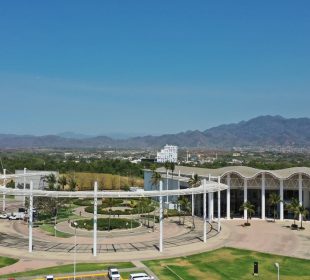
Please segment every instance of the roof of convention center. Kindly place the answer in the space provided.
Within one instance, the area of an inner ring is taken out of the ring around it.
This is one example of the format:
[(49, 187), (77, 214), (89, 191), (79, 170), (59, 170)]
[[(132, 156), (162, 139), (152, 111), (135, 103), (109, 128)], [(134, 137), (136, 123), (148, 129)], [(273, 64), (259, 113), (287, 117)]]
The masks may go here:
[[(297, 174), (304, 174), (310, 176), (310, 167), (295, 167), (278, 170), (263, 170), (245, 166), (229, 166), (221, 168), (215, 169), (211, 169), (195, 167), (181, 166), (175, 166), (174, 174), (178, 174), (180, 170), (180, 175), (187, 175), (189, 176), (193, 174), (197, 174), (202, 177), (208, 177), (209, 175), (214, 176), (223, 176), (227, 174), (236, 173), (245, 178), (252, 178), (257, 176), (263, 173), (267, 173), (272, 175), (276, 177), (285, 179)], [(164, 167), (157, 168), (157, 172), (164, 173), (167, 171)]]

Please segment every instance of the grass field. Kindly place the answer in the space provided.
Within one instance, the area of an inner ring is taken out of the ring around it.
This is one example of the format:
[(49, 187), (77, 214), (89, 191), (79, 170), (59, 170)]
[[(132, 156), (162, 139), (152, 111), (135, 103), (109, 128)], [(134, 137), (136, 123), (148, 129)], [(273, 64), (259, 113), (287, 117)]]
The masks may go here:
[[(54, 225), (48, 224), (43, 224), (38, 227), (43, 230), (49, 234), (49, 235), (54, 236), (55, 236), (55, 232)], [(62, 238), (68, 238), (73, 236), (73, 235), (68, 233), (62, 232), (57, 230), (57, 227), (56, 229), (56, 236)]]
[[(1, 275), (0, 278), (10, 278), (34, 276), (37, 277), (44, 277), (48, 274), (57, 275), (61, 275), (69, 273), (73, 273), (73, 266), (74, 265), (70, 264), (68, 265), (64, 265), (46, 268), (33, 270), (24, 272)], [(110, 264), (104, 263), (77, 263), (76, 266), (76, 271), (77, 273), (86, 272), (90, 272), (107, 270), (109, 266), (113, 266), (119, 268), (119, 269), (124, 268), (131, 268), (135, 266), (130, 262), (124, 262), (122, 263), (108, 263)]]
[(19, 260), (15, 259), (6, 257), (0, 257), (0, 268), (3, 267), (10, 265), (11, 265), (17, 262)]
[[(310, 260), (306, 260), (267, 254), (244, 250), (228, 248), (223, 248), (213, 251), (185, 257), (150, 261), (143, 262), (161, 279), (170, 280), (178, 280), (182, 279), (187, 280), (200, 279), (225, 280), (230, 279), (234, 280), (251, 279), (277, 279), (277, 270), (274, 263), (278, 262), (280, 266), (280, 280), (291, 280), (295, 279), (304, 280), (310, 280)], [(258, 261), (259, 273), (259, 277), (252, 276), (254, 261)]]

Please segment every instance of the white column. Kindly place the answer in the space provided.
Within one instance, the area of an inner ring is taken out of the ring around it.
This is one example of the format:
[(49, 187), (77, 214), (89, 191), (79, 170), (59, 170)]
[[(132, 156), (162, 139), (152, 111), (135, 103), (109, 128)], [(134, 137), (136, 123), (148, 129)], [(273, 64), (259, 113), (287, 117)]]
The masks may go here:
[[(217, 230), (219, 233), (221, 226), (220, 222), (221, 214), (221, 197), (220, 188), (219, 186), (218, 193), (218, 226)], [(218, 184), (220, 184), (220, 175), (218, 178)]]
[(228, 187), (227, 189), (226, 204), (226, 212), (227, 218), (229, 221), (231, 216), (230, 213), (230, 186), (231, 182), (230, 178), (230, 174), (228, 174), (227, 177), (227, 183)]
[[(160, 226), (159, 224), (160, 230), (160, 234), (159, 247), (159, 251), (162, 252), (163, 252), (163, 198), (161, 194), (160, 193), (159, 202), (159, 218)], [(162, 192), (163, 186), (163, 184), (161, 180), (160, 183), (159, 188), (160, 192)]]
[(283, 221), (284, 219), (284, 198), (283, 183), (283, 179), (280, 179), (280, 201), (281, 199), (280, 204), (280, 220)]
[(203, 223), (204, 221), (203, 226), (204, 226), (203, 235), (204, 235), (203, 238), (204, 243), (206, 243), (207, 239), (207, 223), (206, 206), (206, 179), (203, 179), (203, 190), (204, 188), (203, 197)]
[[(167, 192), (169, 188), (168, 183), (168, 170), (166, 170), (166, 186)], [(167, 194), (166, 201), (166, 202), (168, 208), (169, 201), (169, 197)]]
[(98, 186), (97, 181), (95, 181), (94, 186), (94, 209), (93, 226), (93, 256), (97, 256), (97, 198)]
[(194, 210), (195, 206), (194, 201), (194, 195), (192, 192), (192, 218), (194, 215)]
[(213, 208), (214, 204), (213, 206), (214, 203), (213, 198), (213, 194), (214, 193), (210, 192), (208, 194), (208, 206), (209, 222), (212, 222), (214, 214), (214, 206)]
[(265, 220), (265, 173), (262, 174), (262, 179), (261, 194), (261, 219)]
[[(247, 200), (247, 180), (248, 179), (244, 178), (244, 204)], [(248, 214), (246, 209), (244, 209), (244, 220), (247, 220), (247, 214)]]
[(29, 217), (28, 225), (29, 231), (29, 252), (32, 252), (33, 243), (32, 240), (32, 236), (33, 218), (33, 183), (31, 180), (30, 185), (30, 190), (29, 205), (29, 209), (28, 213)]
[[(23, 189), (25, 192), (26, 186), (26, 177), (24, 176), (23, 179)], [(26, 197), (24, 194), (23, 199), (23, 204), (25, 208), (26, 202)], [(27, 168), (24, 168), (24, 175), (25, 175), (27, 171)]]
[[(5, 212), (6, 206), (6, 196), (7, 195), (3, 194), (3, 212)], [(3, 178), (4, 186), (5, 188), (6, 186), (6, 169), (3, 169), (3, 176), (4, 180)]]
[(304, 205), (307, 209), (308, 208), (310, 207), (310, 190), (304, 189), (303, 198)]
[[(302, 207), (303, 202), (302, 195), (302, 174), (299, 174), (298, 183), (298, 189), (299, 199), (299, 203)], [(299, 215), (299, 221), (301, 221), (301, 215)]]

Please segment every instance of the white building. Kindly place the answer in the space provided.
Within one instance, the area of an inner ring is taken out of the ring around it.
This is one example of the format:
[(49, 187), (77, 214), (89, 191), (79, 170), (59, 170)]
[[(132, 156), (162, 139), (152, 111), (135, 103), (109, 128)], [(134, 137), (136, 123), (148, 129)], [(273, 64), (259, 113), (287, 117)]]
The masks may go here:
[[(246, 201), (250, 202), (254, 205), (255, 211), (252, 216), (263, 219), (269, 218), (273, 218), (274, 207), (269, 202), (269, 198), (272, 193), (278, 194), (281, 200), (276, 207), (276, 217), (281, 220), (294, 218), (294, 214), (287, 210), (284, 206), (292, 200), (292, 198), (296, 198), (306, 209), (310, 210), (310, 168), (306, 167), (297, 167), (279, 170), (261, 170), (244, 166), (232, 166), (215, 169), (211, 169), (182, 166), (175, 166), (174, 174), (167, 174), (166, 170), (163, 166), (155, 170), (161, 174), (164, 185), (164, 189), (185, 189), (190, 187), (188, 183), (189, 179), (196, 173), (201, 180), (204, 179), (218, 180), (220, 177), (220, 182), (227, 185), (228, 189), (223, 191), (220, 198), (221, 210), (221, 217), (225, 217), (229, 219), (233, 217), (242, 217), (246, 218), (247, 212), (240, 209), (241, 205)], [(207, 210), (209, 218), (217, 215), (216, 193), (208, 193)], [(158, 186), (153, 186), (151, 180), (152, 170), (144, 170), (144, 190), (151, 190), (158, 189)], [(202, 215), (203, 210), (202, 199), (202, 195), (195, 195), (195, 214)], [(166, 200), (170, 203), (175, 203), (176, 198), (171, 196)]]
[(178, 146), (170, 145), (165, 145), (163, 149), (162, 148), (160, 152), (157, 152), (157, 162), (161, 163), (168, 162), (172, 162), (176, 163), (177, 162), (178, 154)]

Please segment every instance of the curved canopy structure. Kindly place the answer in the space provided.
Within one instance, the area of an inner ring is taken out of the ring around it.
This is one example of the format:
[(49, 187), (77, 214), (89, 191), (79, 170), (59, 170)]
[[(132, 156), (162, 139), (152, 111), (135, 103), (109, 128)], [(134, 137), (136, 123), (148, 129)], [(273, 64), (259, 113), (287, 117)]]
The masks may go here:
[[(158, 191), (160, 190), (144, 191), (145, 190), (137, 191), (98, 191), (96, 195), (99, 198), (127, 198), (150, 197), (157, 197), (171, 195), (185, 195), (200, 194), (204, 193), (204, 186), (202, 185), (195, 188), (182, 189), (176, 190), (166, 190)], [(94, 195), (94, 191), (59, 191), (37, 190), (32, 190), (32, 195), (42, 197), (61, 197), (84, 198), (93, 198), (95, 194)], [(30, 196), (30, 190), (25, 189), (15, 189), (0, 187), (0, 194), (20, 196)], [(224, 184), (210, 181), (207, 181), (205, 191), (207, 193), (225, 190), (228, 186)]]

